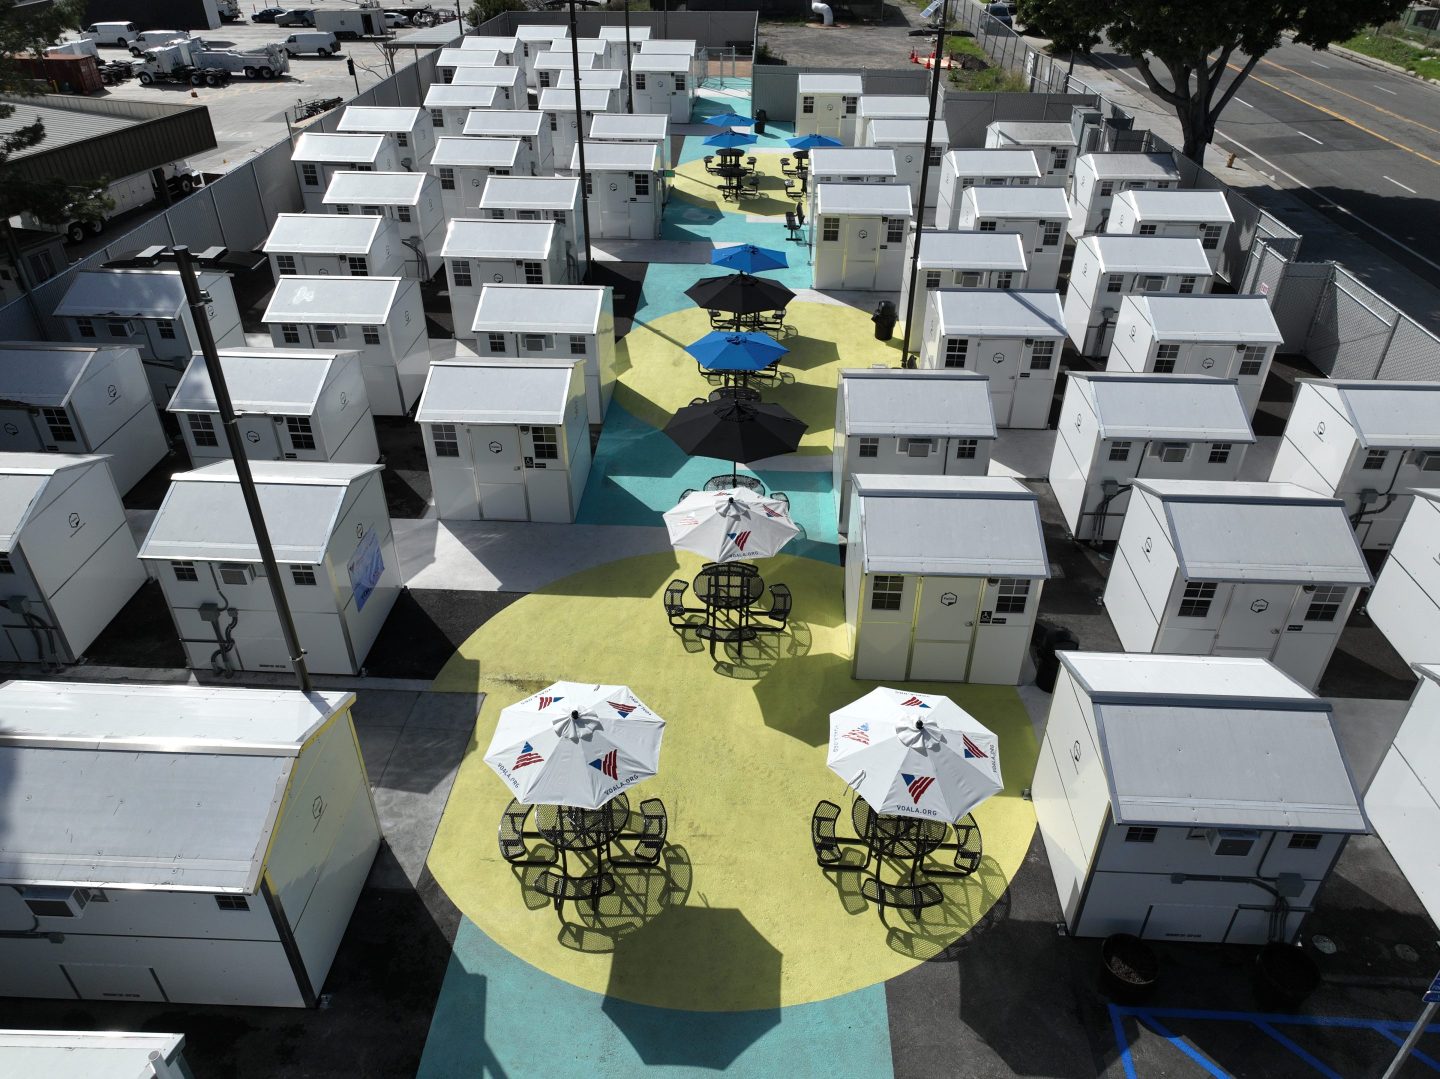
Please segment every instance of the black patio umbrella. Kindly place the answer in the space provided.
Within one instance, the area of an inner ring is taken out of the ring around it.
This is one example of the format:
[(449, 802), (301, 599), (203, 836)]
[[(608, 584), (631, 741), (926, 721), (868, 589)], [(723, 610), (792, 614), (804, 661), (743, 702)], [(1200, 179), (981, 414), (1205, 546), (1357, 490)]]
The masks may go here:
[(686, 295), (701, 307), (744, 315), (784, 309), (796, 294), (778, 282), (744, 273), (702, 278), (686, 291)]
[(732, 476), (734, 465), (794, 452), (808, 426), (781, 406), (766, 403), (724, 400), (691, 405), (680, 409), (663, 430), (683, 451), (692, 456), (706, 456), (732, 462)]

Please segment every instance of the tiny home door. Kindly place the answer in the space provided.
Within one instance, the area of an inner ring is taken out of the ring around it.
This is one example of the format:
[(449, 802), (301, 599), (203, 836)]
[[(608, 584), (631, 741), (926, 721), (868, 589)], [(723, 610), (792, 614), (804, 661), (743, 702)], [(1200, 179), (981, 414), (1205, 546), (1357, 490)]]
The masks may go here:
[(1278, 647), (1295, 598), (1296, 586), (1289, 584), (1235, 584), (1217, 634), (1212, 654), (1271, 658)]
[(628, 211), (628, 237), (634, 239), (653, 239), (655, 235), (655, 186), (653, 174), (643, 171), (631, 173), (624, 177), (623, 182), (629, 184)]
[(958, 681), (968, 680), (977, 625), (982, 579), (958, 577), (926, 577), (919, 579), (914, 634), (907, 677), (912, 679)]
[(1010, 426), (1014, 406), (1017, 383), (1020, 373), (1022, 348), (1019, 341), (980, 341), (974, 369), (988, 377), (995, 422), (998, 427)]
[(281, 448), (275, 419), (267, 415), (241, 415), (237, 421), (239, 431), (246, 444), (246, 455), (249, 459), (262, 461), (282, 459), (284, 455)]
[(11, 452), (40, 452), (45, 450), (47, 443), (41, 433), (37, 418), (27, 408), (0, 408), (0, 451)]
[(518, 429), (512, 426), (496, 425), (476, 425), (470, 428), (479, 519), (527, 521), (529, 514), (524, 484), (523, 461)]
[(878, 218), (863, 218), (847, 217), (842, 219), (842, 234), (844, 262), (840, 288), (869, 289), (874, 287), (878, 263), (878, 246), (882, 224)]

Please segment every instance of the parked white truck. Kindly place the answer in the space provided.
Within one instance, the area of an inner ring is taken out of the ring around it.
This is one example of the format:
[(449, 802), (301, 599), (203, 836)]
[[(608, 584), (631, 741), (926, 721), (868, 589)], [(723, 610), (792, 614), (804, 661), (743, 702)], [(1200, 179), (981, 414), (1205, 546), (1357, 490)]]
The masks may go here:
[[(129, 211), (148, 204), (159, 197), (151, 172), (141, 172), (112, 182), (102, 192), (114, 205), (97, 217), (79, 217), (57, 224), (47, 224), (27, 213), (9, 218), (13, 227), (51, 232), (64, 233), (70, 242), (79, 242), (89, 235), (97, 235), (103, 232), (107, 221)], [(203, 184), (203, 176), (183, 160), (161, 166), (168, 189), (173, 197), (188, 194)]]
[(338, 39), (355, 39), (365, 37), (385, 37), (389, 33), (386, 23), (385, 14), (377, 1), (363, 0), (357, 8), (315, 8), (312, 12), (312, 25), (314, 29), (334, 33)]

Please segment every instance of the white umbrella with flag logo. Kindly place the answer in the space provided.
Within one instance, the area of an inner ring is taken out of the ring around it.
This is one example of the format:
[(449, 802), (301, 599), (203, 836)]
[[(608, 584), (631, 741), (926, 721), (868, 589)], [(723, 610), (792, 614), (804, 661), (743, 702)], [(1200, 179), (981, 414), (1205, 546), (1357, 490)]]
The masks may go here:
[(562, 805), (598, 809), (621, 792), (656, 773), (665, 722), (624, 686), (556, 682), (546, 689), (504, 709), (484, 759), (522, 803)]
[(678, 549), (690, 550), (717, 563), (769, 557), (779, 552), (800, 530), (789, 516), (789, 506), (784, 502), (741, 488), (715, 492), (695, 491), (663, 515), (672, 545)]
[(831, 714), (828, 765), (878, 813), (957, 821), (1002, 788), (997, 736), (946, 696), (923, 694), (881, 687)]

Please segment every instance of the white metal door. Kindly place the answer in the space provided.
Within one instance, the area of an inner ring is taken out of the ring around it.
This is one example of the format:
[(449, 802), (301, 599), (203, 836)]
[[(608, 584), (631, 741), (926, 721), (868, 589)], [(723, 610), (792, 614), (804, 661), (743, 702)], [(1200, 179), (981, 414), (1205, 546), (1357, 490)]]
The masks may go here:
[(1013, 607), (1020, 596), (1014, 589), (1024, 588), (1025, 610), (999, 610), (1001, 581), (988, 582), (979, 606), (978, 618), (967, 681), (985, 684), (1018, 684), (1028, 643), (1030, 623), (1026, 610), (1033, 610), (1038, 581), (1011, 582), (1008, 606)]
[(237, 423), (241, 436), (246, 445), (246, 455), (249, 459), (262, 461), (283, 459), (283, 452), (277, 430), (278, 425), (272, 417), (263, 415), (238, 416)]
[(36, 426), (38, 420), (32, 418), (27, 409), (0, 409), (0, 451), (13, 452), (39, 452), (44, 450), (44, 442)]
[[(628, 209), (628, 236), (633, 239), (654, 239), (653, 225), (655, 216), (654, 198), (655, 198), (653, 178), (648, 174), (630, 177), (631, 193)], [(637, 178), (641, 181), (637, 185)]]
[(988, 377), (996, 425), (1004, 428), (1011, 422), (1022, 349), (1018, 342), (1012, 345), (981, 341), (974, 367), (980, 373)]
[(1270, 658), (1277, 648), (1295, 596), (1295, 585), (1260, 584), (1256, 585), (1236, 584), (1217, 634), (1215, 654), (1254, 656)]
[(908, 677), (921, 680), (967, 680), (975, 631), (982, 580), (977, 578), (928, 577), (921, 579)]
[(841, 288), (870, 289), (874, 287), (878, 260), (878, 237), (881, 224), (877, 218), (845, 218), (842, 227), (844, 260)]
[(476, 425), (471, 432), (477, 498), (480, 519), (503, 520), (528, 520), (528, 507), (524, 486), (523, 460), (518, 431), (515, 427), (499, 425)]

